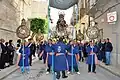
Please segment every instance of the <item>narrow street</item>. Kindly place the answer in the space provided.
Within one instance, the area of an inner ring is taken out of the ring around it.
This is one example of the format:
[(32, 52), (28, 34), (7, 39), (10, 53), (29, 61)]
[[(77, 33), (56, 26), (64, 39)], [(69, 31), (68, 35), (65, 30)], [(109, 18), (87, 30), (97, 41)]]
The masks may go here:
[[(30, 74), (21, 74), (19, 70), (18, 70), (10, 75), (4, 79), (2, 80), (54, 80), (51, 78), (53, 78), (51, 74), (47, 75), (46, 76), (45, 70), (45, 68), (46, 70), (45, 65), (43, 65), (41, 61), (37, 61), (36, 64), (35, 62), (31, 68), (31, 70)], [(87, 73), (87, 66), (86, 64), (81, 62), (79, 66), (79, 67), (81, 74), (79, 75), (76, 74), (72, 75), (71, 74), (67, 76), (70, 76), (66, 79), (59, 79), (62, 80), (120, 80), (120, 78), (105, 70), (100, 67), (97, 67), (97, 71), (96, 72), (98, 73), (94, 74), (91, 74)]]

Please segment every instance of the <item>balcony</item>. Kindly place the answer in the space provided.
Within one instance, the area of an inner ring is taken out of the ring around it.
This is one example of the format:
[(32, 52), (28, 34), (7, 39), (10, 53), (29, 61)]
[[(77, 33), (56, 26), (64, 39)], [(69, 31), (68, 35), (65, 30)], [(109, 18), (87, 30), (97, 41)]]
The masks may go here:
[(87, 9), (88, 12), (87, 13), (92, 16), (93, 16), (99, 11), (101, 11), (104, 6), (112, 0), (88, 0), (87, 4), (88, 2)]

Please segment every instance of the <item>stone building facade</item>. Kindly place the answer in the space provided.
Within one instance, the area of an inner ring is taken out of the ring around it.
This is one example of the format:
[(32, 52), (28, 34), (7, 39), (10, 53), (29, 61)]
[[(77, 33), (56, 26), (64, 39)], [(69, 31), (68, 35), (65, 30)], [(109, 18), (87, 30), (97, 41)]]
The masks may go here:
[[(86, 7), (82, 8), (83, 9), (79, 11), (81, 11), (85, 14), (80, 16), (82, 16), (81, 19), (80, 23), (85, 23), (85, 27), (87, 28), (89, 24), (89, 21), (93, 20), (98, 23), (98, 28), (103, 31), (101, 34), (103, 39), (108, 38), (110, 38), (111, 43), (112, 41), (113, 47), (113, 51), (111, 55), (111, 61), (112, 65), (118, 68), (119, 66), (120, 68), (120, 48), (119, 50), (120, 46), (120, 25), (119, 27), (120, 23), (120, 9), (119, 11), (120, 5), (120, 1), (118, 0), (83, 0), (85, 4)], [(108, 23), (107, 20), (107, 13), (113, 12), (116, 11), (117, 13), (117, 21), (113, 23)]]
[[(19, 25), (20, 25), (21, 21), (21, 20), (23, 17), (27, 20), (29, 16), (30, 18), (31, 14), (31, 9), (30, 11), (31, 7), (31, 0), (0, 0), (0, 8), (1, 6), (0, 13), (0, 38), (2, 38), (6, 40), (7, 41), (11, 39), (15, 41), (16, 41), (17, 37), (16, 34), (16, 30)], [(24, 4), (24, 10), (23, 7), (23, 2)], [(24, 16), (23, 15), (24, 12)]]

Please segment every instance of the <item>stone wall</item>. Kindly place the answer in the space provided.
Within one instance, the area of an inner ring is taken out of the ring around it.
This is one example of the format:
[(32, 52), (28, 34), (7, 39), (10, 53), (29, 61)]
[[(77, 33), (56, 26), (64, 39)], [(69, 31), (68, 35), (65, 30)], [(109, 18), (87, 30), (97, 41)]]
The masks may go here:
[[(96, 22), (98, 22), (98, 27), (101, 29), (103, 29), (103, 38), (110, 38), (111, 41), (113, 45), (114, 51), (113, 49), (112, 55), (112, 60), (111, 58), (112, 62), (112, 63), (115, 67), (116, 65), (120, 66), (120, 30), (119, 32), (120, 28), (120, 8), (119, 10), (120, 6), (120, 5), (116, 5), (118, 6), (112, 8), (105, 13), (103, 15), (96, 19)], [(107, 21), (107, 13), (112, 12), (114, 11), (117, 11), (118, 15), (118, 19), (116, 23), (115, 21), (115, 24), (109, 24)], [(116, 4), (116, 0), (110, 0), (108, 4), (105, 4), (107, 5), (103, 7), (103, 12), (107, 9), (115, 4)], [(96, 17), (101, 14), (101, 12), (97, 12), (95, 16)], [(115, 33), (117, 32), (118, 34), (118, 39), (116, 42), (116, 37), (117, 37)], [(116, 50), (118, 47), (118, 53), (117, 55)], [(118, 62), (118, 64), (115, 63)], [(118, 1), (120, 2), (119, 0)]]
[(43, 1), (38, 1), (40, 0), (36, 1), (32, 1), (32, 6), (31, 10), (32, 8), (32, 13), (31, 18), (46, 18), (47, 14), (48, 9), (47, 11), (48, 6), (47, 8), (47, 2)]
[(0, 38), (4, 38), (7, 42), (9, 39), (16, 39), (15, 32), (15, 31), (18, 26), (18, 20), (17, 19), (18, 15), (17, 15), (15, 7), (12, 5), (10, 0), (1, 0), (0, 3), (0, 9), (1, 7), (0, 12)]
[(21, 20), (23, 17), (27, 20), (31, 15), (31, 0), (25, 0), (24, 5), (24, 12), (23, 9), (23, 1), (21, 0), (0, 0), (0, 9), (1, 7), (0, 12), (0, 38), (4, 38), (7, 42), (10, 38), (11, 39), (15, 41), (16, 41), (17, 37), (15, 32), (16, 32), (17, 27), (20, 25), (21, 21)]

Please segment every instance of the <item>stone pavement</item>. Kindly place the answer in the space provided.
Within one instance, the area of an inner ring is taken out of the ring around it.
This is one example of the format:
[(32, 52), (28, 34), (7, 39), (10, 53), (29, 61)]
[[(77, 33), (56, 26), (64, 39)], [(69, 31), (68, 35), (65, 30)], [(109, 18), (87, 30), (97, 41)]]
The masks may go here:
[[(46, 70), (46, 66), (44, 65), (43, 64), (41, 61), (36, 61), (38, 62), (35, 62), (33, 66), (32, 65), (31, 70), (29, 74), (25, 73), (27, 74), (21, 74), (19, 70), (16, 71), (12, 73), (12, 74), (2, 80), (53, 80), (52, 74), (47, 75), (45, 74)], [(62, 79), (62, 78), (59, 80), (120, 80), (120, 77), (118, 77), (114, 75), (106, 70), (98, 66), (97, 67), (96, 72), (98, 73), (94, 74), (89, 74), (87, 71), (87, 66), (86, 64), (81, 62), (79, 66), (79, 67), (81, 74), (79, 75), (75, 74), (71, 75), (71, 74), (67, 76), (70, 76), (66, 79)]]
[[(0, 80), (6, 77), (17, 70), (18, 69), (20, 68), (16, 67), (16, 65), (12, 65), (14, 66), (11, 66), (0, 71)], [(36, 59), (33, 59), (33, 63), (37, 61), (38, 61), (37, 57)]]
[(120, 70), (119, 69), (112, 66), (106, 66), (104, 63), (100, 62), (100, 67), (101, 67), (105, 69), (115, 75), (119, 77), (120, 77)]

